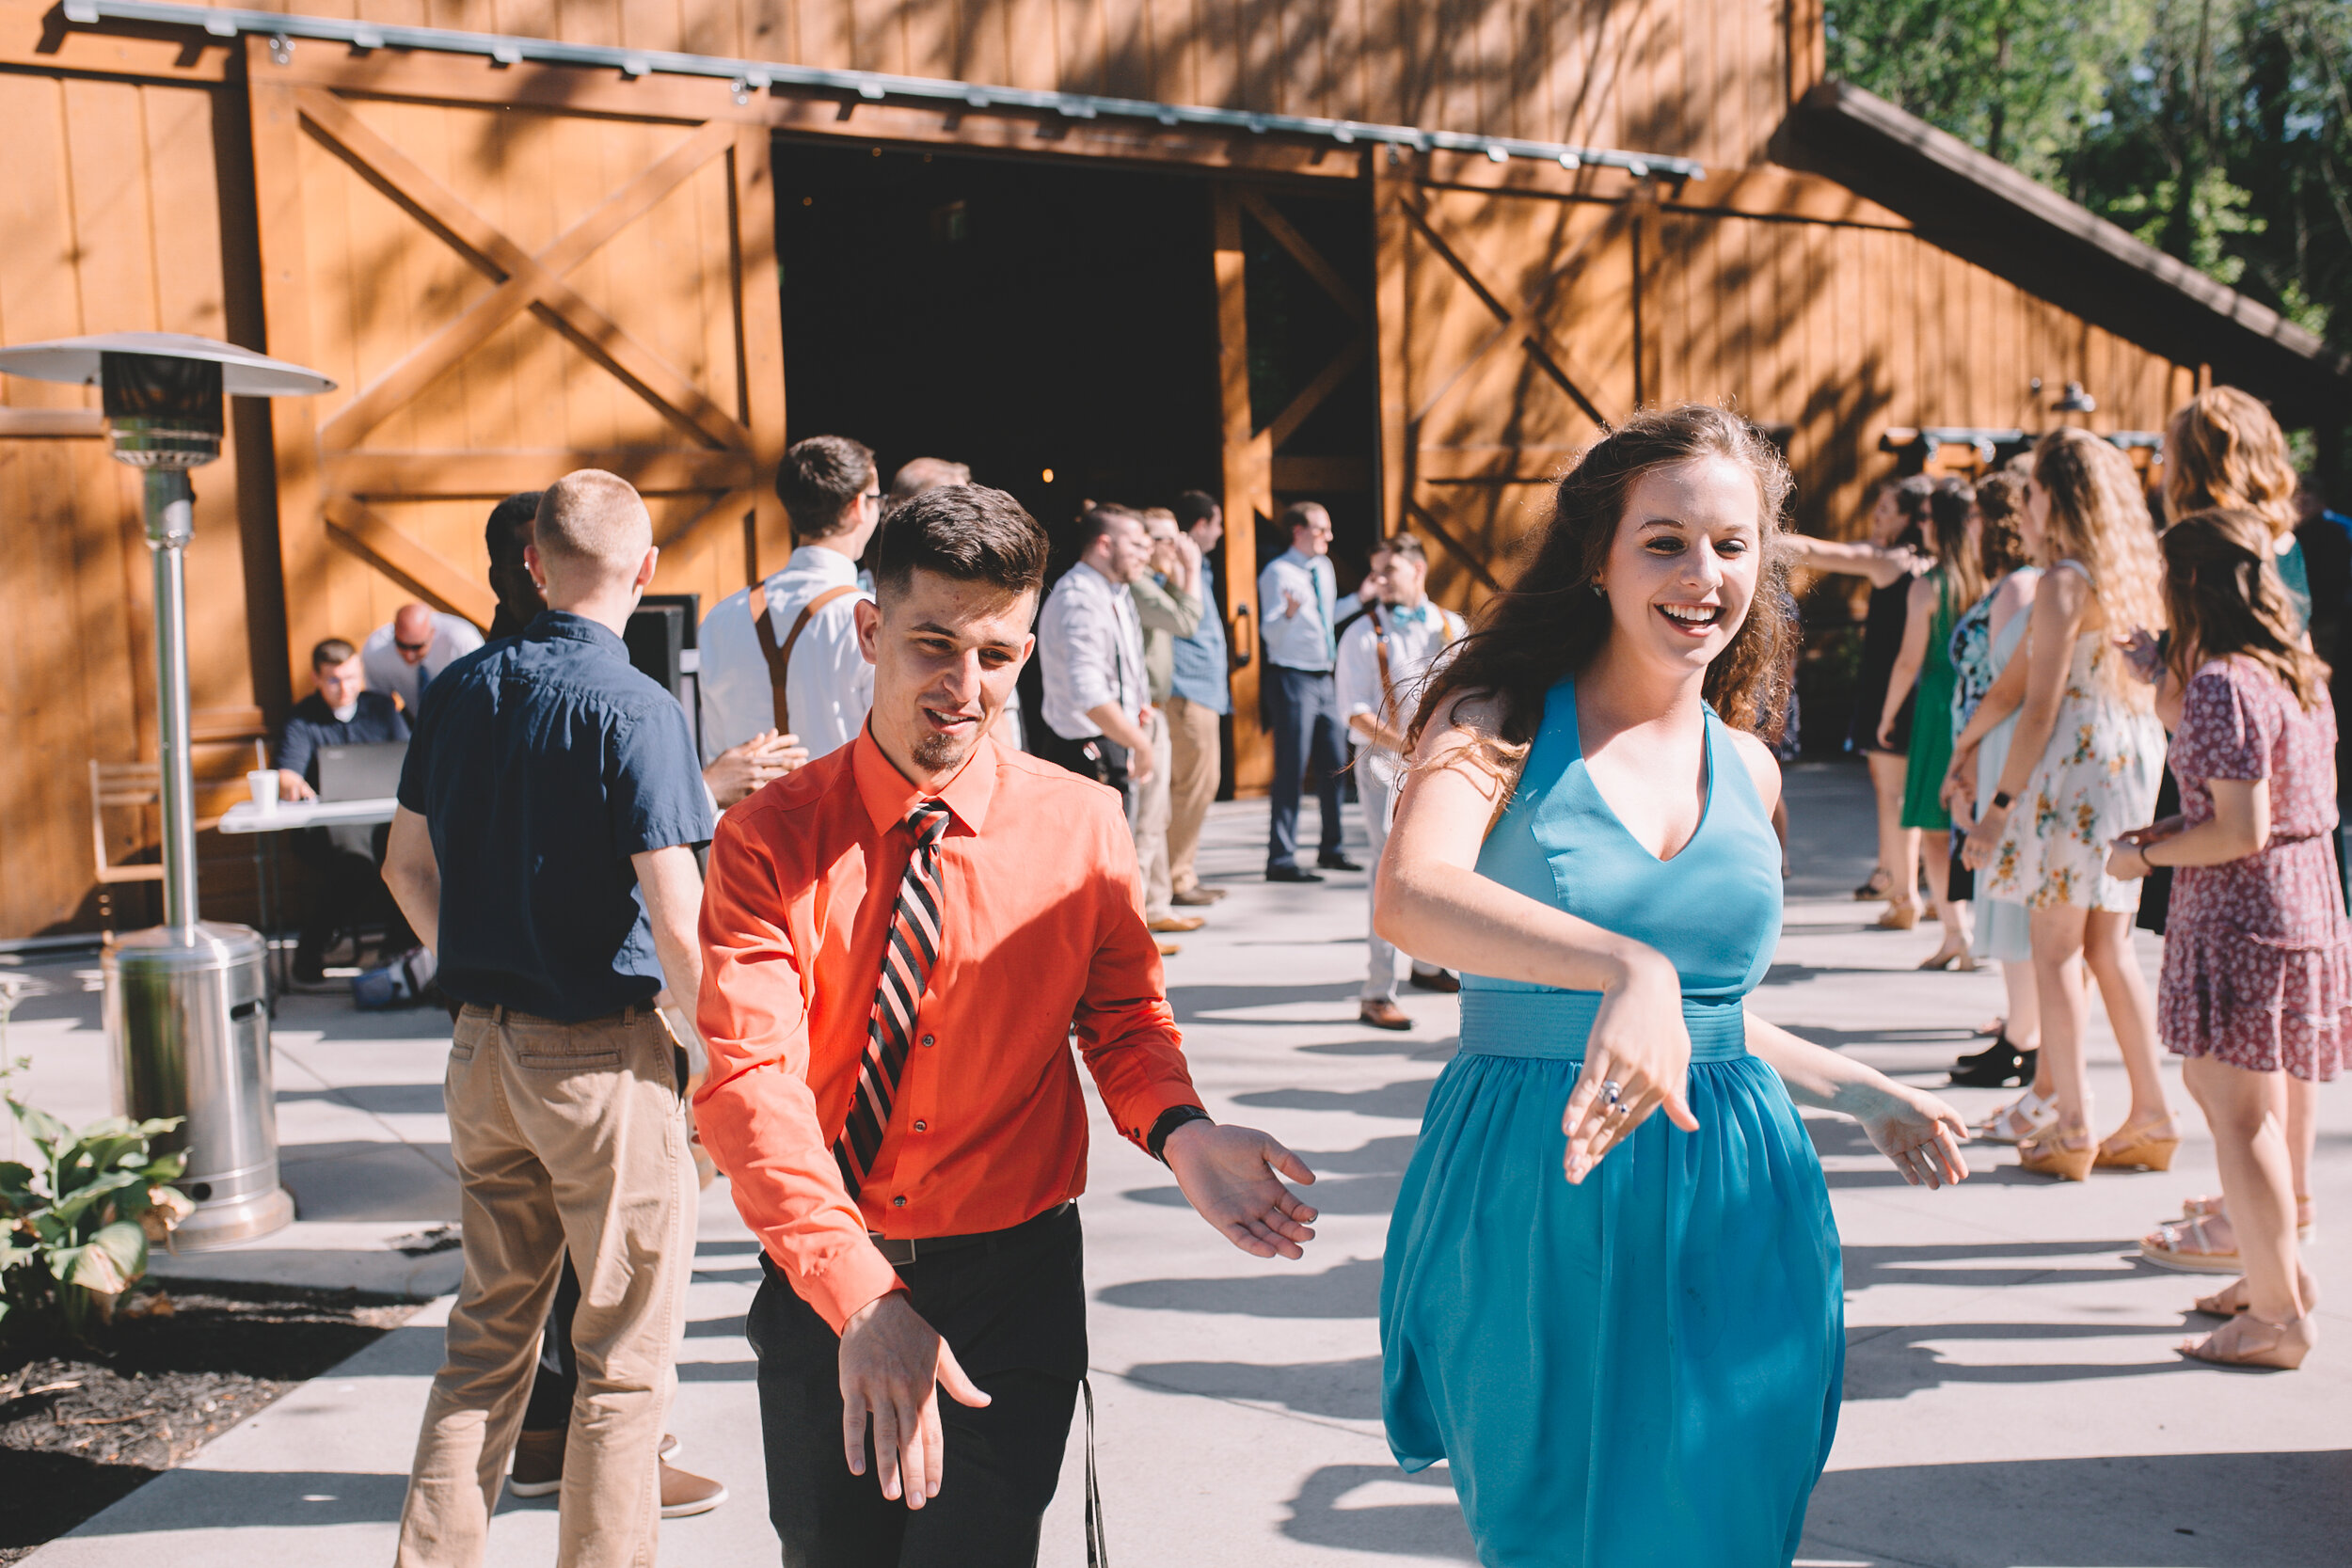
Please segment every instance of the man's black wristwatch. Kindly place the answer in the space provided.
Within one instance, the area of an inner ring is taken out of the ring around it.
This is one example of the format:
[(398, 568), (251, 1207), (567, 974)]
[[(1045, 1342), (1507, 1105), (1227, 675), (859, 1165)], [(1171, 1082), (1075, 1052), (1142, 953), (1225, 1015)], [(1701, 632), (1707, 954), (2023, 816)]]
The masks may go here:
[(1147, 1150), (1154, 1158), (1166, 1163), (1164, 1150), (1167, 1140), (1180, 1127), (1193, 1121), (1213, 1121), (1207, 1112), (1198, 1105), (1179, 1105), (1168, 1108), (1155, 1120), (1145, 1140)]

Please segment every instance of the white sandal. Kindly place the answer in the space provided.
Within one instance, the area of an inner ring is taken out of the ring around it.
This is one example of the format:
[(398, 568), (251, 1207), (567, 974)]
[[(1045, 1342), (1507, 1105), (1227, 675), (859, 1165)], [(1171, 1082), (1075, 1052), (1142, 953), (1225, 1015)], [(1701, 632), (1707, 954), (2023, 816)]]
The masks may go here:
[(1990, 1143), (2014, 1145), (2053, 1124), (2058, 1115), (2055, 1099), (2042, 1099), (2028, 1086), (2019, 1097), (1998, 1110), (1972, 1132), (1974, 1139)]

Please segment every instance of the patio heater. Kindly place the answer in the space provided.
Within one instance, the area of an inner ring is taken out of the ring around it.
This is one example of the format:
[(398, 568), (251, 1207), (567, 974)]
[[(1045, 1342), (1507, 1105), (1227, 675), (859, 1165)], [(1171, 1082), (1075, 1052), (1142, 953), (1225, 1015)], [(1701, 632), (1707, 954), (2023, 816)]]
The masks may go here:
[(225, 396), (312, 395), (334, 388), (328, 377), (227, 343), (176, 333), (120, 333), (0, 349), (0, 371), (25, 378), (101, 387), (113, 457), (143, 471), (146, 534), (152, 560), (165, 925), (110, 938), (103, 958), (103, 1001), (118, 1110), (133, 1117), (184, 1117), (175, 1141), (190, 1154), (182, 1186), (197, 1207), (174, 1236), (183, 1251), (221, 1247), (276, 1231), (294, 1218), (293, 1202), (279, 1185), (265, 980), (266, 942), (251, 927), (198, 919), (183, 554), (193, 533), (193, 495), (187, 470), (219, 456)]

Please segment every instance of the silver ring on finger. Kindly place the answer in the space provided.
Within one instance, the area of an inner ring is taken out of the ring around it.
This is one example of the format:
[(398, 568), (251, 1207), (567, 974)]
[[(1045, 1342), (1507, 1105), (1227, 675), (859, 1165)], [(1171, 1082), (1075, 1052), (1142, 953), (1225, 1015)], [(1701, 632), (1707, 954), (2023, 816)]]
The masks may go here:
[(1600, 1093), (1613, 1115), (1621, 1107), (1622, 1086), (1613, 1079), (1604, 1081), (1600, 1086)]

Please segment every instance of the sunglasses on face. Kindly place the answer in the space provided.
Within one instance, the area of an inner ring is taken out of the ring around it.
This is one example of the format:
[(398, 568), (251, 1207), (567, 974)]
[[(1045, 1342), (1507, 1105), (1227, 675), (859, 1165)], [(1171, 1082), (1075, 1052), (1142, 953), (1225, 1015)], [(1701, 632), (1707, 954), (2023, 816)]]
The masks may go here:
[(420, 642), (410, 642), (395, 638), (395, 646), (399, 651), (421, 655), (429, 651), (431, 644), (430, 641)]

